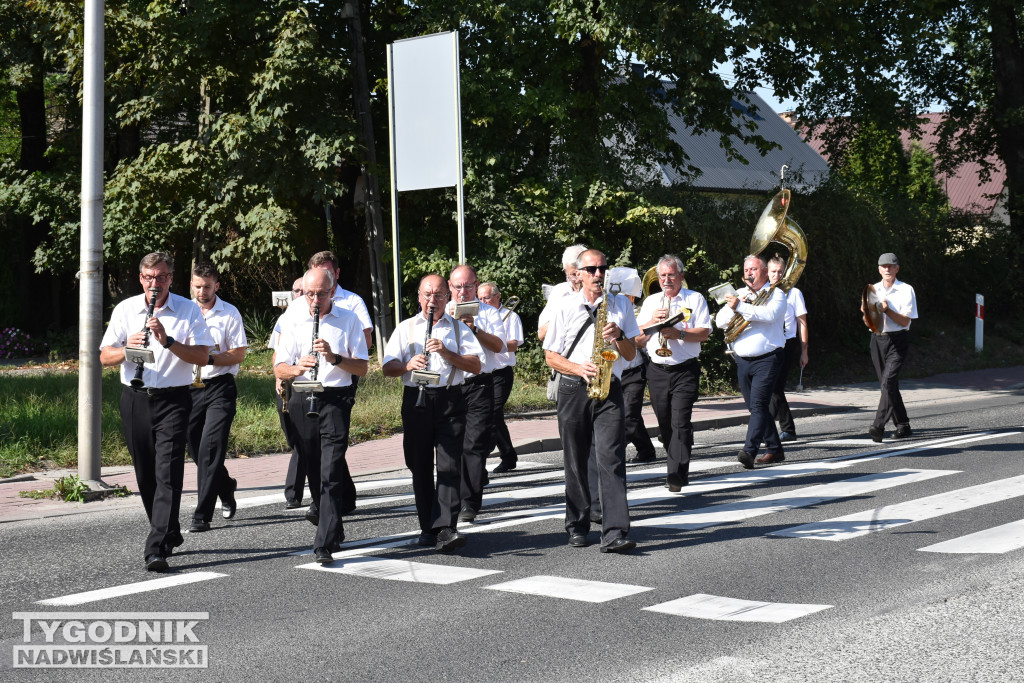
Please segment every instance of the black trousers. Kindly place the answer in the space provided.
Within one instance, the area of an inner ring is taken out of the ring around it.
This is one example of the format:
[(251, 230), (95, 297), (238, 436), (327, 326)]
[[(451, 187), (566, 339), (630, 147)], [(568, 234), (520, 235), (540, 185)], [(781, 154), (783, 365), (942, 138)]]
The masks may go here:
[(284, 492), (286, 501), (296, 501), (301, 503), (304, 494), (306, 479), (306, 472), (304, 460), (299, 454), (296, 444), (298, 440), (297, 427), (290, 412), (283, 412), (283, 402), (280, 395), (276, 395), (276, 401), (281, 427), (286, 439), (286, 443), (291, 450), (291, 455), (286, 475), (285, 488)]
[(211, 522), (218, 496), (222, 502), (232, 499), (234, 489), (225, 462), (229, 433), (236, 411), (237, 389), (233, 375), (227, 374), (205, 381), (205, 388), (190, 388), (192, 405), (188, 429), (188, 451), (197, 466), (198, 502), (192, 518), (197, 521)]
[[(415, 406), (419, 392), (418, 387), (404, 387), (401, 412), (404, 432), (403, 443), (405, 462), (412, 475), (414, 494), (420, 528), (425, 532), (437, 532), (444, 528), (456, 529), (461, 505), (460, 487), (463, 445), (465, 433), (467, 409), (461, 386), (424, 388), (425, 406), (419, 409)], [(436, 488), (434, 483), (435, 458), (436, 462)]]
[(626, 442), (634, 445), (637, 451), (637, 456), (642, 459), (654, 458), (655, 454), (655, 447), (649, 435), (643, 420), (642, 413), (645, 389), (648, 383), (646, 366), (648, 362), (644, 364), (625, 370), (622, 375), (621, 381), (624, 410), (624, 425)]
[(565, 527), (569, 533), (586, 533), (590, 530), (591, 496), (589, 481), (588, 460), (592, 444), (595, 451), (603, 521), (601, 544), (606, 545), (619, 538), (626, 536), (629, 530), (629, 516), (626, 496), (625, 459), (625, 445), (621, 381), (613, 378), (608, 398), (600, 402), (587, 397), (587, 384), (578, 376), (561, 376), (557, 406), (559, 430), (563, 452), (566, 492), (566, 518)]
[(769, 408), (773, 419), (779, 421), (779, 432), (788, 432), (795, 435), (796, 431), (795, 425), (785, 392), (785, 386), (792, 368), (798, 365), (801, 352), (801, 343), (798, 337), (787, 339), (784, 349), (782, 363), (774, 386)]
[(746, 359), (736, 354), (738, 381), (746, 405), (751, 414), (743, 450), (755, 457), (763, 440), (766, 451), (774, 453), (782, 449), (778, 431), (770, 413), (769, 406), (772, 392), (782, 361), (782, 348), (754, 359)]
[(502, 461), (511, 465), (517, 463), (517, 454), (513, 446), (505, 419), (504, 409), (512, 391), (514, 380), (514, 366), (509, 366), (492, 372), (493, 382), (493, 396), (492, 433)]
[(139, 492), (150, 523), (150, 531), (145, 543), (144, 557), (154, 554), (169, 556), (174, 547), (182, 543), (179, 518), (180, 504), (183, 482), (186, 437), (192, 398), (187, 387), (150, 395), (144, 391), (136, 391), (129, 387), (124, 387), (120, 399), (120, 410), (123, 434), (133, 462)]
[(899, 388), (899, 375), (909, 350), (909, 331), (903, 330), (882, 335), (872, 334), (870, 345), (871, 356), (881, 388), (881, 394), (874, 421), (874, 426), (883, 429), (891, 419), (898, 429), (899, 426), (909, 426), (909, 418)]
[(463, 394), (466, 406), (466, 418), (462, 457), (461, 498), (463, 507), (468, 507), (478, 512), (482, 503), (482, 493), (486, 478), (486, 459), (493, 449), (495, 440), (492, 423), (494, 400), (493, 378), (491, 373), (483, 373), (472, 378), (463, 385)]
[(664, 366), (651, 362), (648, 374), (648, 381), (650, 388), (651, 402), (659, 425), (660, 437), (667, 453), (667, 474), (679, 476), (683, 482), (688, 482), (689, 466), (694, 438), (692, 419), (693, 404), (698, 400), (701, 365), (695, 358), (682, 363), (670, 366)]
[(325, 548), (332, 552), (339, 550), (344, 537), (342, 515), (355, 507), (355, 489), (345, 457), (347, 450), (351, 412), (354, 401), (355, 387), (328, 389), (316, 395), (316, 406), (319, 416), (308, 416), (308, 393), (294, 392), (289, 401), (289, 414), (295, 417), (301, 415), (296, 444), (305, 462), (312, 500), (311, 508), (319, 512), (319, 524), (313, 545), (314, 549)]

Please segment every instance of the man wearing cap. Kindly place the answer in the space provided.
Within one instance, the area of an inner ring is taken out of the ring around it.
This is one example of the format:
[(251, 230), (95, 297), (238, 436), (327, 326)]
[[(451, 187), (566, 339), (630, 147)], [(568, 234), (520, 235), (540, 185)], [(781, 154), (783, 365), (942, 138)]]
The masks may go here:
[(907, 412), (899, 388), (898, 377), (909, 350), (909, 328), (912, 320), (918, 318), (915, 292), (912, 286), (895, 278), (901, 268), (894, 253), (883, 253), (878, 260), (878, 269), (883, 279), (873, 287), (879, 300), (878, 306), (883, 315), (883, 325), (880, 333), (872, 333), (870, 345), (871, 356), (881, 388), (881, 395), (873, 424), (868, 432), (873, 441), (882, 443), (886, 425), (891, 419), (896, 427), (895, 438), (907, 438), (912, 433)]

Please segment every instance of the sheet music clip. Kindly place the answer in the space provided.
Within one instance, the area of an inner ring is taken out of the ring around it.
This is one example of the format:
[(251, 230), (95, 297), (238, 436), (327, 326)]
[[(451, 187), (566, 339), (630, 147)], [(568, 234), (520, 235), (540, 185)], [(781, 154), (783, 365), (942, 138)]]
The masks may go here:
[(422, 386), (437, 386), (440, 381), (440, 373), (435, 371), (415, 370), (411, 373), (411, 378), (414, 384)]
[(126, 361), (138, 364), (152, 363), (155, 362), (155, 355), (153, 350), (151, 349), (139, 347), (125, 347), (125, 357)]
[(296, 380), (292, 382), (292, 391), (302, 393), (319, 393), (324, 391), (323, 385), (320, 381), (306, 380)]

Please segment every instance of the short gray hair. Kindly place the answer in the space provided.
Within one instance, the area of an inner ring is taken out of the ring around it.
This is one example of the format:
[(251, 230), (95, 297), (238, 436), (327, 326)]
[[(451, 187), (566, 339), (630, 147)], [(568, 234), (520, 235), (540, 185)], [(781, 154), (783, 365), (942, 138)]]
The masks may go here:
[(563, 269), (571, 264), (578, 268), (577, 262), (580, 254), (588, 249), (586, 246), (581, 244), (575, 244), (565, 249), (562, 256), (562, 265)]
[(678, 272), (681, 274), (685, 274), (685, 265), (681, 259), (681, 258), (673, 254), (664, 254), (659, 260), (657, 264), (658, 269), (663, 263), (674, 263)]
[(140, 262), (139, 267), (140, 274), (146, 268), (152, 268), (161, 263), (166, 263), (169, 272), (173, 273), (174, 269), (173, 258), (168, 252), (154, 252), (146, 255)]
[(760, 262), (763, 267), (767, 267), (767, 261), (763, 256), (755, 254), (749, 254), (744, 258), (743, 262), (744, 266), (749, 260), (756, 260)]

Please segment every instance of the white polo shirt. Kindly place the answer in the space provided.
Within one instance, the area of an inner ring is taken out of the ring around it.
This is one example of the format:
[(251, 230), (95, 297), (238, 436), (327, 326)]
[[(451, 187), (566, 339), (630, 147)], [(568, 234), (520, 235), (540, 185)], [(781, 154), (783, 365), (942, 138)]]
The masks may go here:
[[(676, 314), (683, 308), (690, 309), (691, 315), (688, 321), (677, 323), (674, 327), (679, 330), (702, 328), (711, 329), (711, 318), (705, 298), (699, 292), (681, 288), (677, 294), (669, 299), (669, 316)], [(672, 356), (658, 356), (655, 352), (659, 344), (657, 335), (647, 343), (647, 349), (652, 363), (666, 366), (677, 365), (699, 356), (701, 348), (701, 342), (685, 341), (678, 339), (667, 339), (667, 348), (672, 352)], [(656, 310), (665, 308), (662, 292), (648, 296), (644, 301), (638, 316), (639, 321), (647, 322), (652, 320)]]
[[(875, 284), (874, 289), (879, 298), (887, 301), (891, 309), (900, 314), (906, 316), (912, 320), (918, 318), (915, 289), (910, 285), (897, 279), (895, 279), (891, 288), (885, 290), (883, 280)], [(884, 321), (883, 332), (892, 332), (909, 329), (909, 324), (905, 327), (899, 325), (887, 315), (883, 315)]]
[[(368, 356), (363, 329), (357, 316), (349, 310), (333, 306), (328, 312), (320, 314), (318, 336), (328, 343), (333, 353), (353, 359), (367, 360)], [(275, 365), (283, 363), (295, 366), (301, 358), (311, 353), (312, 345), (313, 317), (307, 306), (304, 316), (297, 311), (289, 315), (282, 330), (275, 349)], [(330, 365), (324, 354), (320, 354), (316, 379), (325, 387), (337, 388), (351, 386), (353, 376), (339, 365)], [(294, 379), (299, 380), (311, 380), (310, 369)]]
[[(215, 343), (210, 351), (214, 354), (221, 353), (237, 348), (247, 347), (247, 340), (241, 315), (236, 307), (217, 296), (213, 305), (209, 312), (205, 311), (200, 307)], [(209, 379), (228, 374), (237, 375), (239, 371), (239, 364), (229, 366), (204, 366), (201, 373), (203, 379)]]

